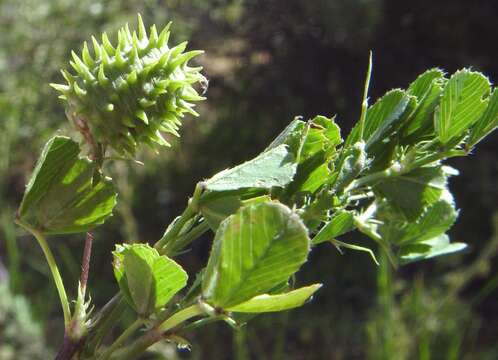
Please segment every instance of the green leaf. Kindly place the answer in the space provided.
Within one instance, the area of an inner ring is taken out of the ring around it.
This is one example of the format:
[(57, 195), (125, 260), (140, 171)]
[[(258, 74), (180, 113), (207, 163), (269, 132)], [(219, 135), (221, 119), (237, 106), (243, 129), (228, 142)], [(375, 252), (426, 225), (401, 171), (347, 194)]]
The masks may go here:
[(292, 181), (296, 170), (296, 165), (293, 155), (289, 153), (288, 146), (282, 144), (261, 154), (254, 159), (233, 168), (222, 171), (203, 183), (206, 190), (213, 191), (225, 191), (249, 188), (270, 189), (273, 187), (283, 187)]
[(424, 167), (416, 169), (408, 173), (387, 178), (381, 182), (374, 186), (374, 190), (382, 197), (389, 201), (392, 207), (403, 214), (407, 220), (411, 221), (416, 220), (427, 206), (432, 204), (440, 199), (442, 192), (446, 190), (447, 178), (450, 173), (450, 168), (442, 166), (435, 166), (431, 167)]
[[(369, 147), (376, 142), (384, 138), (401, 118), (410, 100), (410, 95), (407, 95), (402, 89), (396, 89), (390, 91), (376, 101), (376, 103), (367, 110), (364, 133), (364, 139), (367, 143)], [(360, 132), (359, 123), (353, 128), (346, 141), (345, 148), (352, 145), (360, 140)]]
[(208, 223), (211, 229), (216, 230), (221, 222), (225, 219), (230, 215), (236, 212), (240, 207), (242, 203), (239, 196), (233, 195), (229, 195), (222, 197), (217, 197), (209, 201), (202, 201), (199, 205), (199, 209), (201, 213)]
[(102, 178), (95, 184), (93, 180), (96, 169), (96, 165), (87, 158), (78, 158), (80, 150), (78, 144), (67, 137), (57, 136), (50, 140), (45, 146), (26, 189), (18, 214), (20, 222), (45, 234), (60, 234), (85, 232), (101, 224), (111, 215), (116, 202), (116, 192), (110, 178)]
[(335, 213), (330, 221), (323, 226), (316, 236), (312, 239), (312, 243), (315, 245), (319, 244), (323, 242), (329, 241), (348, 232), (353, 230), (355, 228), (354, 221), (354, 217), (352, 213), (344, 210), (340, 210)]
[(353, 146), (348, 148), (345, 152), (344, 159), (342, 163), (338, 165), (338, 171), (336, 177), (333, 181), (333, 185), (332, 187), (333, 191), (338, 192), (342, 190), (354, 180), (365, 168), (367, 164), (367, 156), (365, 150), (365, 146), (364, 142), (356, 142)]
[(308, 122), (306, 135), (299, 156), (299, 163), (296, 174), (293, 181), (286, 190), (287, 195), (292, 196), (301, 193), (314, 193), (318, 190), (326, 183), (330, 181), (330, 176), (332, 164), (331, 161), (336, 155), (336, 146), (340, 144), (342, 140), (339, 127), (334, 122), (333, 118), (331, 119), (321, 116), (317, 116)]
[(268, 292), (278, 285), (288, 280), (306, 260), (310, 247), (310, 242), (307, 234), (307, 230), (298, 216), (285, 206), (278, 203), (267, 202), (246, 205), (222, 222), (217, 231), (211, 252), (203, 282), (203, 296), (207, 302), (216, 307), (227, 308), (240, 304), (254, 297)]
[(486, 108), (487, 100), (482, 99), (489, 94), (490, 90), (489, 80), (480, 73), (465, 69), (456, 72), (449, 80), (443, 92), (439, 107), (435, 113), (435, 126), (440, 142), (446, 144), (455, 139), (462, 137), (467, 129), (473, 125), (481, 116)]
[(323, 151), (326, 155), (330, 155), (333, 152), (335, 152), (335, 147), (341, 143), (342, 139), (340, 135), (340, 129), (334, 121), (334, 117), (330, 119), (323, 116), (317, 116), (309, 122), (309, 128), (302, 149), (300, 156), (300, 163), (313, 156), (320, 151)]
[(287, 191), (288, 194), (295, 194), (301, 192), (306, 192), (313, 193), (329, 180), (330, 171), (326, 160), (324, 151), (321, 150), (300, 164), (297, 169), (297, 172), (292, 183), (288, 186)]
[(382, 140), (387, 136), (391, 134), (392, 130), (403, 117), (403, 115), (409, 104), (412, 97), (400, 89), (396, 89), (390, 91), (375, 103), (372, 107), (368, 109), (365, 126), (366, 151), (367, 150), (376, 143)]
[(404, 246), (424, 241), (438, 236), (449, 230), (456, 220), (458, 212), (455, 208), (452, 196), (447, 190), (443, 190), (439, 199), (432, 204), (426, 207), (417, 219), (410, 221), (406, 221), (405, 217), (400, 215), (398, 210), (392, 207), (390, 203), (385, 203), (380, 206), (375, 218), (379, 221), (378, 231), (380, 234), (388, 243), (403, 247)]
[(330, 175), (330, 171), (328, 166), (326, 163), (322, 163), (322, 164), (315, 168), (308, 174), (307, 174), (306, 178), (303, 182), (299, 188), (299, 192), (305, 192), (314, 193), (325, 183), (329, 180)]
[[(434, 132), (434, 112), (438, 105), (445, 85), (447, 81), (443, 76), (443, 73), (438, 70), (429, 70), (429, 71), (420, 76), (412, 85), (416, 83), (420, 79), (421, 83), (409, 88), (408, 92), (417, 96), (418, 100), (418, 104), (413, 114), (411, 115), (407, 124), (403, 131), (402, 140), (405, 143), (411, 144), (420, 141), (420, 137)], [(433, 79), (425, 93), (423, 93), (426, 83), (429, 79)]]
[(463, 243), (450, 243), (449, 237), (445, 234), (439, 236), (410, 246), (404, 247), (400, 253), (400, 257), (403, 263), (408, 263), (416, 261), (428, 259), (461, 251), (465, 249), (467, 245)]
[(403, 245), (408, 243), (421, 242), (440, 235), (444, 233), (450, 229), (456, 220), (458, 213), (454, 206), (453, 199), (450, 193), (445, 190), (442, 195), (440, 200), (427, 207), (420, 217), (414, 222), (409, 223), (404, 230), (404, 235), (396, 240), (398, 244)]
[(297, 155), (302, 145), (304, 135), (306, 126), (305, 122), (300, 119), (300, 117), (296, 117), (272, 142), (265, 150), (265, 152), (284, 144), (289, 146), (289, 151), (297, 157)]
[(429, 92), (433, 85), (435, 80), (439, 80), (444, 78), (444, 72), (440, 69), (434, 68), (426, 71), (422, 74), (418, 76), (416, 80), (411, 83), (406, 91), (411, 95), (415, 96), (420, 100), (426, 96)]
[(287, 310), (301, 306), (323, 285), (319, 284), (315, 284), (309, 286), (300, 288), (286, 293), (274, 295), (264, 294), (256, 296), (245, 302), (235, 306), (227, 308), (228, 311), (247, 313), (258, 313), (273, 312)]
[(143, 316), (147, 316), (159, 310), (167, 304), (175, 294), (183, 288), (186, 284), (188, 276), (181, 266), (166, 256), (162, 256), (153, 248), (145, 244), (125, 244), (123, 245), (118, 245), (113, 253), (114, 257), (114, 272), (118, 283), (126, 299), (139, 315)]
[(486, 109), (481, 118), (477, 121), (475, 125), (471, 131), (470, 137), (467, 143), (467, 147), (471, 148), (492, 132), (498, 127), (498, 89), (495, 88), (489, 99), (488, 105)]

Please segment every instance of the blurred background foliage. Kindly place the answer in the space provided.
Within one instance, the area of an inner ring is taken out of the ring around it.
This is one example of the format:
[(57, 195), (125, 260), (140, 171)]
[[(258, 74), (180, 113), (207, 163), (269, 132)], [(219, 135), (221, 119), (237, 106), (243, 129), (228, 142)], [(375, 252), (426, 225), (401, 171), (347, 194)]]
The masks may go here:
[[(62, 322), (55, 291), (37, 244), (13, 225), (13, 216), (41, 146), (56, 130), (73, 135), (57, 96), (47, 83), (61, 81), (59, 69), (67, 65), (71, 49), (79, 49), (83, 41), (105, 30), (113, 34), (125, 21), (134, 26), (137, 11), (141, 13), (148, 24), (156, 23), (160, 28), (172, 19), (174, 41), (190, 39), (190, 47), (207, 50), (200, 61), (210, 81), (208, 100), (199, 107), (200, 118), (187, 121), (172, 149), (161, 151), (158, 156), (146, 151), (140, 155), (146, 166), (115, 162), (111, 169), (120, 189), (120, 206), (112, 220), (95, 232), (96, 242), (90, 278), (92, 299), (100, 306), (118, 289), (111, 274), (111, 250), (118, 241), (155, 241), (184, 205), (196, 182), (258, 153), (295, 115), (338, 114), (337, 120), (345, 134), (359, 116), (362, 86), (369, 49), (374, 50), (374, 71), (370, 95), (373, 100), (393, 87), (402, 87), (427, 68), (438, 66), (450, 72), (467, 65), (487, 74), (493, 82), (498, 81), (498, 21), (498, 3), (493, 0), (449, 0), (406, 2), (391, 0), (81, 0), (0, 0), (0, 245), (0, 359), (42, 359), (62, 341)], [(293, 312), (260, 316), (237, 333), (222, 325), (207, 327), (192, 335), (192, 351), (179, 350), (164, 344), (156, 348), (156, 358), (221, 359), (498, 359), (498, 267), (496, 263), (498, 248), (498, 172), (496, 133), (479, 146), (476, 157), (451, 162), (462, 174), (451, 180), (458, 206), (463, 209), (452, 233), (454, 240), (470, 243), (469, 250), (462, 254), (407, 266), (396, 271), (385, 265), (378, 267), (365, 255), (346, 253), (342, 256), (331, 246), (317, 247), (302, 272), (303, 282), (318, 281), (326, 284), (312, 303)], [(50, 239), (73, 296), (78, 278), (82, 238), (69, 236)], [(210, 238), (205, 238), (178, 260), (190, 271), (197, 271), (206, 262)]]

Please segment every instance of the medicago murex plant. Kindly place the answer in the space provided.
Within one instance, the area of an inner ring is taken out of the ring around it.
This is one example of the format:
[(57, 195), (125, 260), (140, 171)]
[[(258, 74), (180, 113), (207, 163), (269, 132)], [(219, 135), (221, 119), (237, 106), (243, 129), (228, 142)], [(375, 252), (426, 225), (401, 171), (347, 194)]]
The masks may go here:
[[(85, 42), (80, 56), (73, 52), (69, 70), (62, 70), (65, 84), (52, 84), (65, 103), (67, 117), (81, 134), (81, 144), (65, 136), (55, 136), (47, 142), (28, 184), (15, 221), (36, 238), (44, 252), (59, 295), (65, 322), (64, 340), (57, 359), (136, 359), (158, 340), (185, 344), (189, 331), (221, 320), (236, 328), (259, 313), (282, 311), (301, 306), (322, 286), (318, 283), (299, 287), (290, 281), (306, 261), (312, 248), (326, 242), (345, 248), (365, 252), (377, 263), (374, 251), (367, 246), (338, 240), (341, 235), (356, 230), (370, 238), (374, 247), (388, 258), (393, 266), (456, 252), (466, 248), (464, 243), (451, 243), (446, 233), (459, 215), (447, 186), (448, 178), (458, 172), (442, 163), (446, 159), (470, 155), (477, 143), (496, 129), (498, 122), (498, 92), (481, 73), (466, 68), (449, 76), (437, 68), (424, 72), (405, 89), (393, 89), (369, 106), (368, 93), (372, 63), (370, 58), (359, 122), (344, 140), (334, 117), (318, 116), (306, 121), (296, 117), (260, 155), (251, 160), (226, 170), (198, 183), (184, 211), (166, 229), (164, 235), (152, 245), (145, 243), (126, 243), (115, 245), (113, 268), (119, 291), (103, 308), (92, 310), (87, 283), (93, 236), (91, 230), (100, 225), (111, 215), (117, 201), (117, 194), (111, 178), (106, 174), (104, 164), (117, 158), (133, 159), (142, 144), (152, 147), (169, 145), (161, 133), (177, 134), (184, 114), (196, 115), (194, 103), (205, 99), (196, 91), (207, 83), (200, 67), (189, 66), (189, 61), (203, 51), (186, 51), (187, 43), (169, 46), (169, 24), (159, 33), (154, 25), (147, 31), (139, 15), (137, 31), (131, 31), (127, 25), (118, 31), (118, 42), (113, 44), (104, 32), (101, 42), (92, 37), (93, 52)], [(61, 274), (47, 242), (47, 235), (86, 233), (81, 276), (74, 306), (70, 306)], [(173, 258), (208, 231), (214, 234), (210, 256), (204, 269), (191, 278)], [(129, 306), (137, 317), (109, 346), (102, 341)]]

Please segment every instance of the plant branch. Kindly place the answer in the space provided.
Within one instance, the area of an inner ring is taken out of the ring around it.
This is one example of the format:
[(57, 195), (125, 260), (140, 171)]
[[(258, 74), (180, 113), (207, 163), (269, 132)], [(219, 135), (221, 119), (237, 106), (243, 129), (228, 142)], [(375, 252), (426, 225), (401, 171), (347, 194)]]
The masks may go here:
[(168, 331), (176, 327), (180, 324), (194, 317), (204, 314), (204, 311), (199, 304), (196, 303), (175, 313), (165, 321), (149, 330), (132, 344), (127, 348), (117, 354), (117, 358), (122, 359), (136, 359), (142, 354), (151, 346), (162, 339)]
[(163, 236), (154, 246), (161, 253), (161, 249), (166, 246), (173, 246), (169, 243), (172, 242), (177, 238), (181, 231), (188, 221), (192, 219), (196, 215), (198, 211), (198, 203), (200, 196), (202, 192), (202, 188), (200, 184), (197, 184), (193, 196), (189, 199), (188, 204), (186, 208), (182, 214), (174, 220), (168, 228)]
[(106, 349), (102, 355), (97, 358), (97, 360), (105, 360), (109, 358), (112, 354), (115, 351), (132, 335), (143, 325), (143, 319), (139, 318), (133, 323), (114, 341), (109, 348)]
[(45, 256), (57, 289), (63, 312), (64, 319), (64, 323), (67, 328), (71, 320), (71, 315), (70, 308), (67, 295), (65, 289), (62, 278), (59, 271), (57, 264), (48, 244), (43, 234), (37, 230), (32, 228), (18, 219), (15, 219), (16, 223), (18, 224), (28, 231), (35, 237), (39, 244)]
[(159, 325), (158, 328), (160, 331), (165, 332), (175, 327), (181, 323), (193, 317), (201, 315), (205, 312), (204, 311), (199, 304), (195, 303), (197, 304), (192, 305), (177, 312), (170, 317)]
[(170, 242), (164, 247), (159, 252), (164, 255), (173, 256), (183, 249), (194, 240), (201, 236), (210, 229), (209, 224), (204, 220), (194, 227), (187, 233), (179, 237), (174, 241)]
[(90, 263), (92, 247), (93, 240), (94, 238), (92, 232), (87, 232), (86, 235), (82, 260), (80, 280), (80, 286), (82, 291), (83, 297), (85, 296), (88, 279)]
[(98, 316), (96, 321), (93, 326), (91, 336), (89, 336), (88, 347), (95, 352), (99, 347), (104, 338), (111, 330), (116, 324), (117, 320), (121, 317), (125, 310), (127, 306), (126, 302), (121, 293), (118, 293), (102, 308)]
[(364, 132), (366, 119), (366, 115), (368, 107), (368, 93), (371, 76), (372, 68), (372, 53), (370, 50), (369, 57), (369, 61), (366, 76), (362, 103), (361, 114), (359, 123), (360, 125), (360, 140), (364, 140)]

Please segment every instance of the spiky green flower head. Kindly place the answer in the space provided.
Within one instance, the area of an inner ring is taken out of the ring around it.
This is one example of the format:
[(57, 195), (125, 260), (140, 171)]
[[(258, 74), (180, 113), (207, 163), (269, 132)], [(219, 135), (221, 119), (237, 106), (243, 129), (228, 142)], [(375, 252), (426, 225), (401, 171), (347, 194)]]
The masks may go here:
[(138, 15), (138, 32), (131, 32), (127, 25), (119, 30), (117, 46), (113, 46), (106, 33), (103, 33), (101, 44), (92, 36), (94, 56), (91, 55), (87, 43), (84, 43), (81, 58), (73, 51), (70, 64), (74, 71), (61, 70), (67, 84), (50, 84), (54, 88), (62, 93), (61, 98), (66, 101), (66, 114), (94, 150), (97, 146), (110, 147), (121, 155), (131, 157), (135, 155), (138, 146), (143, 143), (154, 148), (156, 144), (168, 147), (168, 143), (162, 136), (162, 132), (178, 135), (177, 131), (181, 123), (180, 119), (187, 113), (197, 116), (193, 102), (205, 99), (192, 87), (197, 83), (204, 84), (208, 82), (201, 73), (202, 67), (190, 67), (187, 62), (204, 51), (186, 51), (187, 41), (173, 47), (168, 46), (170, 23), (159, 34), (154, 24), (148, 35), (140, 15)]

